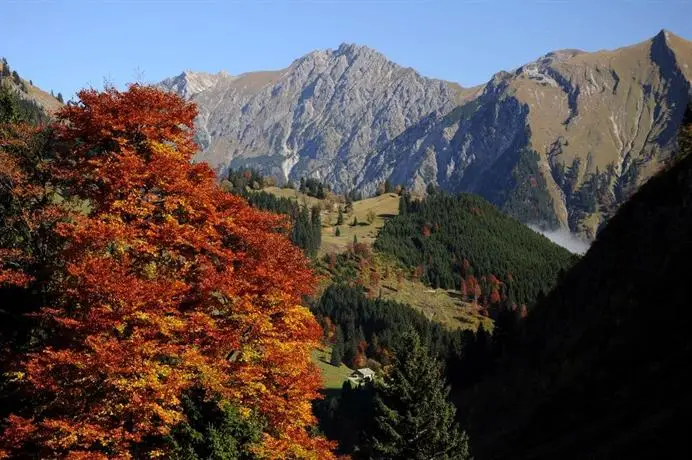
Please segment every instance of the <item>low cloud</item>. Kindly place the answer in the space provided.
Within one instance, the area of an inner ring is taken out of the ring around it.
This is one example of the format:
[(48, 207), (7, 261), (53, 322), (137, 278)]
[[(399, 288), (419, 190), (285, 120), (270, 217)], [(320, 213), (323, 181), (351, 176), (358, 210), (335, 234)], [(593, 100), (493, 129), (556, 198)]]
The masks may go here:
[(542, 234), (553, 242), (573, 253), (583, 255), (588, 250), (590, 245), (579, 238), (569, 231), (564, 229), (554, 230), (544, 230), (533, 224), (528, 224), (527, 226), (538, 233)]

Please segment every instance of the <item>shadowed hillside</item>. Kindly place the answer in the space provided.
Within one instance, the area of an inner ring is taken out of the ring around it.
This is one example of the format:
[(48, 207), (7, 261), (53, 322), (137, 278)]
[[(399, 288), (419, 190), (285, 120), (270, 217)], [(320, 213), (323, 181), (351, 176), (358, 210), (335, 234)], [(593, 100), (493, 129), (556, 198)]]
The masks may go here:
[(479, 458), (688, 458), (692, 452), (687, 429), (692, 421), (692, 381), (688, 373), (692, 355), (690, 336), (692, 313), (690, 306), (689, 262), (692, 258), (692, 116), (689, 110), (680, 137), (681, 150), (675, 158), (675, 163), (649, 181), (613, 218), (586, 255), (566, 276), (561, 284), (528, 317), (523, 344), (501, 362), (500, 368), (509, 369), (487, 380), (465, 395), (475, 452)]

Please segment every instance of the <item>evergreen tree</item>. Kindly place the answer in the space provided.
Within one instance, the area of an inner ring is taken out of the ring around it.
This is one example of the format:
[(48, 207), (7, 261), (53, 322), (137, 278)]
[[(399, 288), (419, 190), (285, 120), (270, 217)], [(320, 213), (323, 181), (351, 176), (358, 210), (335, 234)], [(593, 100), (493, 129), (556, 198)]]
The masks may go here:
[(0, 84), (0, 123), (12, 123), (18, 121), (19, 115), (19, 110), (17, 98), (6, 86)]
[(355, 215), (352, 223), (352, 226), (356, 226), (358, 225), (358, 221), (356, 216)]
[(341, 236), (341, 232), (339, 227), (336, 227), (335, 232), (335, 236), (337, 236), (337, 237)]
[(0, 122), (8, 123), (27, 122), (35, 125), (42, 122), (46, 121), (47, 117), (42, 108), (32, 101), (21, 98), (18, 93), (6, 85), (0, 83)]
[(343, 359), (345, 343), (344, 345), (344, 339), (341, 327), (336, 327), (336, 339), (332, 349), (331, 357), (330, 361), (331, 365), (339, 367)]
[(175, 427), (162, 441), (170, 445), (171, 458), (182, 460), (215, 459), (222, 460), (259, 458), (252, 452), (252, 445), (257, 443), (261, 438), (263, 424), (261, 420), (253, 415), (248, 417), (241, 414), (239, 409), (228, 404), (221, 404), (216, 400), (207, 398), (203, 391), (195, 389), (181, 399), (187, 420)]
[(57, 96), (57, 100), (62, 103), (64, 103), (64, 100), (62, 94), (59, 92)]
[(436, 459), (470, 459), (468, 436), (459, 427), (455, 420), (456, 409), (448, 399), (449, 391), (443, 379), (441, 366), (421, 343), (420, 337), (412, 331), (405, 335), (403, 344), (397, 351), (396, 362), (394, 367), (383, 383), (376, 383), (375, 412), (376, 416), (373, 430), (368, 439), (374, 458), (381, 459), (421, 460)]
[(344, 221), (344, 217), (342, 209), (340, 207), (338, 212), (337, 223), (335, 224), (339, 225), (343, 225)]
[(408, 210), (409, 199), (410, 197), (405, 193), (400, 196), (399, 201), (399, 215), (406, 215)]
[(393, 187), (391, 182), (388, 178), (384, 183), (384, 193), (390, 193), (393, 191)]

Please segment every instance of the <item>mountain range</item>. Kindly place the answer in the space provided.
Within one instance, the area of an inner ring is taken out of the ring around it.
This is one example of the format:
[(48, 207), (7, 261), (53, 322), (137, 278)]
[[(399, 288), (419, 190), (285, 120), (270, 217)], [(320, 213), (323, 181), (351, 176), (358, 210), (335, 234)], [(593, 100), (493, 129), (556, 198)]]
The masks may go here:
[(676, 151), (675, 133), (681, 122), (692, 82), (692, 43), (664, 30), (649, 40), (617, 50), (588, 53), (574, 49), (551, 52), (511, 72), (498, 72), (486, 84), (468, 89), (451, 82), (427, 78), (412, 69), (399, 66), (369, 47), (343, 44), (335, 50), (316, 51), (294, 61), (288, 68), (275, 71), (253, 72), (236, 76), (186, 71), (159, 84), (198, 104), (198, 140), (203, 149), (196, 160), (209, 162), (221, 175), (229, 168), (252, 166), (283, 181), (309, 177), (319, 178), (340, 193), (355, 190), (370, 194), (386, 179), (420, 193), (431, 185), (447, 190), (478, 193), (521, 221), (549, 229), (567, 228), (589, 241), (616, 210), (639, 186), (660, 169)]

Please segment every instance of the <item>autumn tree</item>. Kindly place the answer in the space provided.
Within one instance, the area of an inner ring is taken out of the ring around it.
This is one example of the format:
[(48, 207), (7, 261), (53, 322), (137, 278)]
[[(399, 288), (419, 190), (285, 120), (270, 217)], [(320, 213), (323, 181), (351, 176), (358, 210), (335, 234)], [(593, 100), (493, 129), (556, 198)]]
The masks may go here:
[[(231, 405), (239, 418), (258, 420), (263, 430), (250, 447), (254, 455), (278, 458), (332, 458), (329, 443), (309, 432), (315, 421), (310, 407), (321, 386), (317, 369), (310, 363), (310, 352), (322, 336), (319, 326), (301, 301), (315, 283), (304, 256), (286, 237), (287, 219), (251, 208), (243, 199), (221, 191), (212, 170), (205, 164), (189, 162), (196, 151), (192, 128), (197, 109), (177, 96), (135, 84), (125, 92), (85, 90), (79, 93), (79, 103), (61, 108), (54, 130), (51, 188), (67, 199), (84, 204), (70, 218), (56, 222), (54, 232), (62, 241), (55, 258), (62, 263), (53, 271), (35, 318), (51, 331), (33, 350), (13, 356), (11, 374), (18, 393), (32, 402), (6, 418), (0, 441), (0, 450), (5, 457), (130, 458), (134, 456), (169, 456), (171, 448), (166, 439), (176, 427), (189, 422), (182, 398), (195, 388), (222, 405)], [(7, 272), (7, 250), (2, 251), (3, 282), (21, 285), (31, 280), (31, 272)], [(47, 212), (37, 222), (56, 218)], [(16, 259), (26, 254), (9, 254)]]

